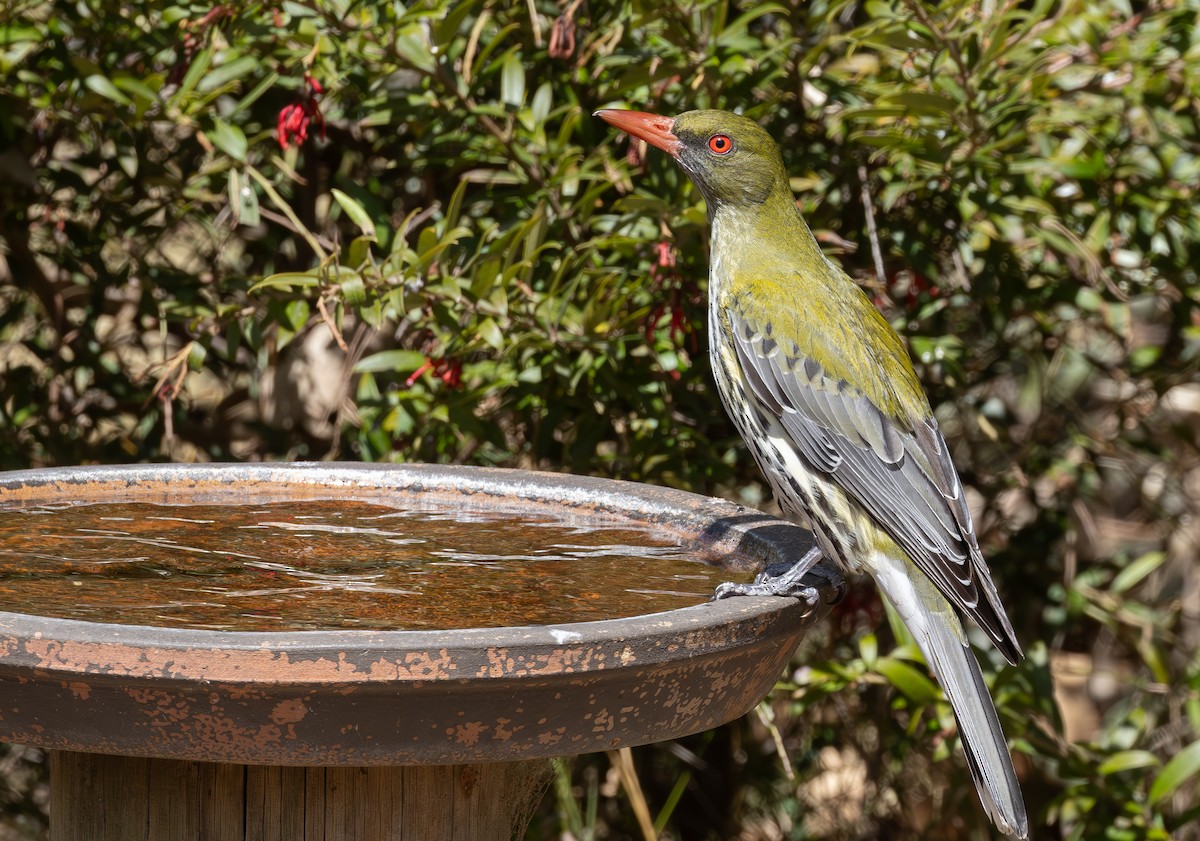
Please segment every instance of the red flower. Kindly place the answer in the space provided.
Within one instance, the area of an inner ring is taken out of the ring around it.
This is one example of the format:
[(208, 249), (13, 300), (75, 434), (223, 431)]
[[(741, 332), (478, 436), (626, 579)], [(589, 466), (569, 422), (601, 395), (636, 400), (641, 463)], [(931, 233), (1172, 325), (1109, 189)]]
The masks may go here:
[(289, 140), (294, 139), (297, 145), (302, 144), (306, 138), (310, 117), (302, 104), (293, 103), (286, 106), (279, 112), (277, 129), (277, 138), (280, 146), (285, 150), (289, 147)]
[[(658, 261), (657, 265), (658, 269), (666, 268), (673, 269), (676, 265), (676, 254), (669, 240), (663, 240), (656, 244), (655, 249), (658, 255)], [(656, 273), (652, 268), (652, 275)]]
[(412, 387), (421, 376), (427, 371), (435, 368), (435, 362), (428, 357), (425, 362), (408, 377), (405, 382), (407, 387)]
[(693, 353), (696, 349), (694, 327), (687, 319), (684, 307), (683, 281), (677, 268), (677, 253), (670, 241), (665, 239), (653, 246), (657, 259), (650, 269), (651, 289), (660, 296), (660, 302), (654, 306), (644, 324), (646, 341), (650, 343), (664, 315), (669, 314), (668, 336), (673, 343), (681, 343), (684, 338), (690, 336)]
[(462, 370), (462, 363), (458, 360), (442, 360), (437, 376), (450, 388), (457, 388), (461, 386)]
[(431, 371), (446, 385), (451, 388), (457, 388), (461, 387), (462, 367), (462, 362), (456, 359), (435, 359), (431, 357), (427, 357), (425, 362), (405, 380), (407, 386), (411, 388), (424, 373)]
[(279, 112), (277, 124), (277, 139), (282, 149), (286, 150), (291, 140), (298, 146), (307, 139), (309, 126), (313, 121), (320, 127), (322, 139), (325, 139), (325, 123), (318, 99), (325, 91), (320, 82), (306, 73), (304, 77), (308, 90), (304, 98), (287, 105)]

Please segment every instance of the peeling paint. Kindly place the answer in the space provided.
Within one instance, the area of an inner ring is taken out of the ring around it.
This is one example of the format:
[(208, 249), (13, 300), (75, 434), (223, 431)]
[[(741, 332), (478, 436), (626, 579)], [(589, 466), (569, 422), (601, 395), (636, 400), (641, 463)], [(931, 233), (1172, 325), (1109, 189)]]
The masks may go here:
[(453, 735), (456, 742), (463, 745), (473, 746), (478, 742), (480, 738), (489, 728), (480, 721), (473, 721), (451, 728), (447, 733)]
[(271, 720), (277, 724), (293, 724), (303, 720), (308, 713), (307, 705), (300, 699), (288, 699), (277, 703), (271, 713)]
[[(646, 617), (552, 628), (465, 629), (452, 632), (313, 632), (297, 634), (234, 634), (74, 622), (0, 613), (0, 739), (65, 750), (211, 761), (281, 765), (366, 765), (445, 764), (547, 757), (680, 737), (741, 715), (769, 691), (807, 627), (820, 617), (785, 599), (739, 599)], [(776, 541), (781, 533), (807, 546), (804, 531), (739, 507), (672, 491), (592, 479), (450, 468), (242, 466), (143, 466), (122, 471), (104, 468), (0, 474), (0, 508), (63, 499), (189, 502), (230, 497), (276, 500), (339, 497), (394, 504), (414, 494), (476, 507), (551, 508), (585, 519), (596, 514), (631, 517), (712, 546), (728, 547), (732, 565), (750, 566), (792, 551)], [(756, 523), (772, 526), (757, 537)]]

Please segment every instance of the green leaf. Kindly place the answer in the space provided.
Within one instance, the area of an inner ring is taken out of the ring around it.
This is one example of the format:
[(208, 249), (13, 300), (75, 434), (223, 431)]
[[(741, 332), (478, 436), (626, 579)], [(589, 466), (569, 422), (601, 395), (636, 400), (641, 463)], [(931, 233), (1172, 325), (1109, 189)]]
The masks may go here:
[(940, 690), (928, 677), (906, 662), (888, 657), (882, 657), (875, 662), (874, 670), (883, 676), (908, 698), (917, 704), (925, 704), (937, 701), (941, 696)]
[(485, 297), (492, 291), (500, 270), (500, 260), (494, 257), (488, 259), (477, 265), (472, 277), (469, 289), (472, 296), (477, 299)]
[(1115, 753), (1098, 766), (1097, 771), (1102, 775), (1108, 775), (1128, 770), (1161, 765), (1159, 758), (1151, 752), (1143, 750), (1127, 750)]
[(281, 350), (289, 344), (296, 336), (295, 332), (283, 322), (276, 322), (276, 331), (275, 335), (276, 345), (276, 350)]
[(1109, 590), (1115, 593), (1125, 593), (1139, 583), (1147, 576), (1160, 567), (1166, 561), (1166, 554), (1161, 551), (1154, 551), (1145, 554), (1124, 568), (1115, 576)]
[(953, 115), (959, 105), (952, 99), (936, 94), (914, 91), (907, 91), (880, 98), (878, 102), (882, 105), (898, 105), (904, 107), (908, 112), (912, 113), (939, 116)]
[(260, 221), (259, 206), (257, 194), (252, 185), (239, 170), (233, 169), (229, 170), (228, 191), (231, 208), (235, 222), (249, 226), (259, 225)]
[(331, 191), (334, 198), (350, 220), (359, 226), (363, 235), (377, 240), (377, 233), (375, 224), (366, 211), (357, 201), (334, 187)]
[(423, 365), (426, 360), (425, 355), (413, 350), (394, 349), (379, 352), (361, 359), (354, 367), (355, 373), (374, 373), (391, 372), (402, 373), (414, 371)]
[[(375, 299), (369, 303), (365, 303), (365, 295), (362, 304), (356, 306), (356, 312), (370, 327), (378, 329), (382, 326), (383, 320), (383, 310), (382, 303), (379, 299)], [(347, 300), (349, 303), (349, 296)]]
[(1156, 803), (1170, 796), (1182, 785), (1200, 772), (1200, 739), (1190, 744), (1170, 759), (1153, 782), (1149, 792), (1149, 798), (1152, 803)]
[(430, 50), (426, 39), (417, 35), (405, 33), (394, 37), (393, 46), (401, 58), (412, 66), (425, 71), (432, 71), (435, 65), (435, 60)]
[(468, 181), (464, 180), (460, 180), (451, 197), (443, 217), (443, 230), (450, 230), (456, 226), (460, 216), (463, 201)]
[(188, 365), (191, 370), (199, 370), (202, 368), (208, 352), (206, 347), (198, 341), (194, 341), (190, 343), (188, 354)]
[(1066, 160), (1057, 161), (1057, 168), (1064, 177), (1076, 179), (1093, 179), (1106, 175), (1109, 171), (1109, 165), (1101, 150), (1096, 150), (1089, 156), (1078, 155)]
[(371, 252), (371, 243), (375, 241), (373, 236), (361, 236), (353, 239), (349, 244), (346, 251), (346, 262), (348, 266), (353, 269), (359, 269), (365, 267), (368, 263)]
[(440, 20), (433, 23), (433, 30), (438, 43), (443, 44), (451, 40), (468, 14), (472, 13), (475, 9), (476, 3), (469, 0), (457, 0), (448, 11), (444, 12)]
[(284, 314), (287, 324), (294, 332), (298, 332), (307, 324), (311, 312), (308, 302), (302, 298), (297, 298), (287, 302), (284, 308)]
[(501, 100), (507, 105), (514, 108), (520, 107), (524, 101), (525, 93), (525, 71), (520, 59), (519, 52), (514, 51), (508, 54), (504, 60), (501, 73)]
[(239, 162), (245, 162), (248, 143), (244, 134), (240, 128), (235, 125), (230, 124), (219, 118), (214, 118), (213, 128), (208, 134), (209, 138), (217, 148)]
[(232, 61), (217, 67), (205, 75), (197, 84), (197, 90), (201, 92), (211, 92), (238, 80), (252, 72), (260, 67), (260, 61), (257, 57), (249, 56), (243, 56)]
[(119, 89), (124, 92), (146, 100), (150, 102), (155, 102), (158, 98), (158, 92), (145, 83), (143, 80), (128, 76), (121, 76), (113, 79), (113, 84)]
[(128, 106), (133, 104), (131, 100), (115, 86), (113, 82), (105, 76), (94, 74), (84, 78), (84, 85), (96, 93), (119, 104)]
[(485, 342), (494, 348), (499, 349), (503, 347), (504, 343), (504, 337), (502, 332), (493, 319), (489, 318), (482, 321), (477, 328), (477, 335)]
[(416, 251), (420, 260), (425, 260), (432, 255), (439, 242), (439, 237), (437, 232), (434, 227), (430, 226), (422, 229), (418, 235)]
[(179, 107), (189, 97), (199, 82), (204, 76), (213, 58), (215, 51), (215, 38), (201, 51), (195, 55), (178, 89), (172, 97), (170, 103), (172, 108)]
[(297, 287), (301, 288), (319, 286), (320, 280), (314, 272), (305, 273), (285, 272), (271, 275), (258, 282), (250, 288), (249, 292), (254, 293), (264, 289), (289, 289)]
[(346, 303), (350, 306), (358, 308), (367, 302), (365, 282), (362, 276), (356, 273), (352, 273), (340, 279), (340, 288)]
[(38, 42), (44, 39), (45, 33), (41, 27), (22, 26), (13, 24), (0, 26), (0, 45), (8, 46), (23, 42)]
[(786, 16), (790, 13), (784, 6), (773, 3), (765, 3), (761, 4), (754, 4), (750, 10), (744, 13), (727, 25), (718, 26), (714, 25), (714, 31), (719, 32), (717, 43), (721, 45), (727, 45), (733, 40), (745, 34), (750, 23), (759, 18), (769, 14), (781, 14)]
[(876, 635), (868, 633), (863, 635), (859, 641), (859, 645), (860, 655), (867, 668), (874, 668), (877, 662), (878, 650), (878, 645)]
[(540, 125), (544, 123), (551, 109), (553, 100), (553, 93), (551, 85), (547, 82), (540, 85), (535, 93), (531, 105), (531, 115), (535, 125)]
[(1129, 359), (1129, 367), (1136, 371), (1143, 371), (1156, 365), (1162, 354), (1163, 350), (1161, 346), (1148, 344), (1137, 348), (1131, 352)]

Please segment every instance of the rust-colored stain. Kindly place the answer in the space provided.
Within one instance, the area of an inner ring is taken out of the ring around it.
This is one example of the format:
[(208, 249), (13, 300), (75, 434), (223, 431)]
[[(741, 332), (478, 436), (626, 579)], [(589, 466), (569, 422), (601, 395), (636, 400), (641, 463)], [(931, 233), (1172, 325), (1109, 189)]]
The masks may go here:
[(492, 738), (499, 741), (507, 742), (511, 739), (520, 731), (525, 729), (525, 725), (517, 725), (511, 728), (507, 725), (513, 724), (512, 720), (504, 717), (497, 717), (495, 727), (494, 725)]
[(277, 703), (271, 712), (271, 720), (278, 725), (293, 724), (302, 720), (308, 713), (307, 707), (302, 699), (289, 699)]
[(485, 652), (486, 664), (475, 677), (486, 678), (519, 677), (537, 675), (555, 675), (604, 669), (607, 655), (593, 647), (558, 648), (534, 653), (511, 651), (507, 648), (488, 647)]
[(457, 743), (470, 747), (476, 745), (481, 737), (490, 727), (481, 721), (473, 721), (461, 724), (447, 730), (447, 735), (452, 735)]
[(478, 782), (481, 776), (478, 769), (470, 766), (463, 768), (459, 776), (459, 780), (463, 795), (467, 798), (471, 797)]
[[(285, 765), (348, 765), (457, 764), (557, 756), (674, 738), (710, 727), (745, 713), (769, 691), (805, 631), (823, 613), (792, 600), (745, 598), (647, 616), (559, 626), (438, 631), (242, 633), (121, 626), (0, 613), (0, 739), (57, 749), (209, 761)], [(226, 497), (265, 499), (340, 498), (386, 502), (426, 494), (464, 506), (569, 509), (574, 516), (621, 514), (730, 553), (729, 567), (746, 568), (803, 552), (810, 544), (806, 531), (729, 503), (628, 483), (512, 471), (416, 466), (171, 466), (0, 474), (0, 506), (116, 498), (162, 502), (217, 502)]]
[(413, 680), (444, 680), (452, 677), (457, 666), (444, 648), (436, 652), (410, 652), (404, 655), (402, 662), (381, 658), (370, 664), (368, 672), (370, 679)]

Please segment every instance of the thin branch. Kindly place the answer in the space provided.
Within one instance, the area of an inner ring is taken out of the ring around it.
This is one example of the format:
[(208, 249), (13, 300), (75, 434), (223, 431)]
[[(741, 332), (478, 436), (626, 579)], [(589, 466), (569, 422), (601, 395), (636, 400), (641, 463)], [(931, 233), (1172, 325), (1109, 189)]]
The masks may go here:
[(349, 348), (343, 337), (341, 332), (334, 323), (325, 304), (324, 297), (318, 295), (317, 302), (317, 308), (322, 320), (329, 330), (332, 337), (340, 349), (344, 352), (349, 352)]
[(857, 172), (861, 182), (861, 193), (864, 209), (868, 235), (878, 280), (882, 283), (886, 278), (881, 246), (879, 241), (872, 199), (870, 193), (868, 174), (865, 165), (860, 165)]
[(254, 167), (247, 164), (245, 169), (259, 184), (270, 199), (292, 224), (295, 231), (307, 241), (310, 247), (318, 255), (319, 262), (323, 263), (328, 259), (328, 255), (316, 237), (300, 220), (289, 205), (278, 193), (271, 182)]
[[(267, 208), (260, 207), (260, 215), (265, 218), (296, 234), (303, 235), (303, 231), (295, 226), (288, 217)], [(336, 245), (333, 241), (321, 234), (313, 233), (312, 236), (322, 245), (331, 251), (335, 249)]]

